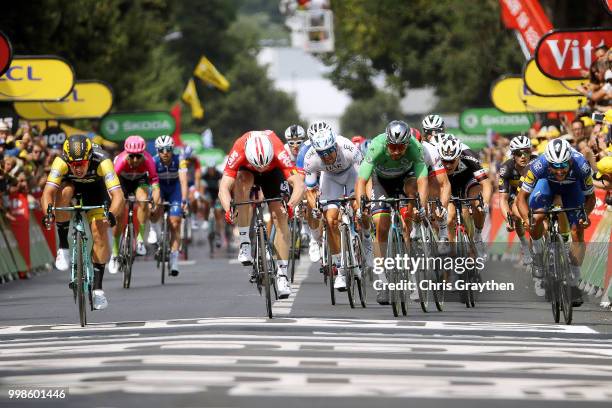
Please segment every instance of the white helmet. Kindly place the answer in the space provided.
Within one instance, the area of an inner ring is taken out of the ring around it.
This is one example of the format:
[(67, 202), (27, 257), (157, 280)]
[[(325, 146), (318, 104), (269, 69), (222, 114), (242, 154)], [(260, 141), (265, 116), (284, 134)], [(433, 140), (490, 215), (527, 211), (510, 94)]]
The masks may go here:
[(330, 129), (324, 129), (315, 133), (311, 139), (312, 145), (317, 152), (328, 150), (336, 145), (336, 138), (334, 132)]
[(174, 141), (172, 137), (167, 135), (163, 135), (156, 138), (155, 143), (155, 148), (158, 150), (166, 148), (173, 149), (174, 147)]
[(439, 154), (442, 160), (449, 161), (456, 159), (460, 155), (462, 151), (461, 142), (452, 135), (447, 134), (452, 137), (441, 138), (437, 146)]
[(411, 136), (412, 132), (411, 128), (404, 122), (400, 120), (395, 120), (390, 122), (387, 126), (385, 131), (387, 143), (396, 144), (408, 144)]
[(520, 150), (525, 149), (529, 149), (532, 147), (531, 142), (531, 140), (527, 137), (522, 135), (512, 138), (509, 145), (510, 151)]
[(567, 140), (561, 139), (554, 139), (547, 144), (544, 155), (547, 161), (552, 164), (559, 164), (567, 162), (570, 158), (571, 154), (571, 146)]
[(251, 131), (246, 143), (245, 148), (245, 154), (248, 161), (251, 165), (257, 168), (264, 168), (270, 164), (274, 155), (274, 150), (271, 142), (265, 132), (261, 131)]
[(287, 141), (294, 140), (303, 140), (305, 137), (305, 133), (304, 128), (299, 125), (295, 124), (290, 126), (285, 130), (285, 138)]
[(322, 130), (332, 130), (330, 125), (323, 121), (319, 121), (312, 123), (308, 128), (307, 133), (309, 138), (313, 138), (313, 136), (317, 133)]
[(422, 127), (424, 131), (431, 130), (436, 130), (443, 131), (445, 127), (445, 124), (441, 116), (437, 115), (438, 114), (433, 114), (425, 117), (422, 122)]

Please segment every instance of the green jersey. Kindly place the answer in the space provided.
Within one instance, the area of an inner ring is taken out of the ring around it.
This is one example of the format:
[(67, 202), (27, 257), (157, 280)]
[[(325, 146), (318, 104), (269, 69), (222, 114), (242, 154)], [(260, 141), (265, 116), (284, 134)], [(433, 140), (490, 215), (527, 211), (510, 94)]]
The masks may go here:
[(374, 170), (378, 177), (387, 179), (400, 177), (413, 169), (417, 178), (428, 177), (427, 167), (424, 161), (422, 145), (412, 136), (404, 154), (399, 160), (392, 160), (387, 148), (386, 135), (383, 133), (374, 138), (370, 144), (364, 159), (360, 166), (358, 177), (368, 180)]

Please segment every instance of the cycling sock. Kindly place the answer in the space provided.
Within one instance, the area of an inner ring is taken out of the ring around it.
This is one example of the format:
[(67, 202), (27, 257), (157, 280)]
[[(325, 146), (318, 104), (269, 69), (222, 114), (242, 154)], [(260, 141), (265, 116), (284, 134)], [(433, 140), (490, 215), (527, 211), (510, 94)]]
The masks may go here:
[(113, 236), (112, 249), (112, 254), (113, 256), (117, 256), (119, 252), (119, 245), (120, 237), (118, 236)]
[(477, 228), (475, 228), (474, 231), (474, 240), (477, 241), (481, 241), (482, 239), (482, 235), (481, 237), (482, 230)]
[(94, 283), (93, 288), (94, 290), (101, 289), (102, 289), (102, 284), (105, 267), (105, 264), (95, 263), (93, 263), (94, 271)]
[(238, 227), (240, 242), (240, 244), (246, 243), (250, 243), (249, 232), (249, 227)]
[(277, 274), (280, 275), (287, 276), (287, 272), (288, 262), (287, 260), (278, 260), (277, 263)]
[(59, 248), (62, 249), (67, 249), (69, 248), (68, 239), (69, 221), (64, 221), (66, 222), (56, 222), (59, 240)]
[(539, 239), (532, 239), (532, 244), (534, 253), (539, 254), (541, 254), (543, 251), (543, 239), (541, 238)]

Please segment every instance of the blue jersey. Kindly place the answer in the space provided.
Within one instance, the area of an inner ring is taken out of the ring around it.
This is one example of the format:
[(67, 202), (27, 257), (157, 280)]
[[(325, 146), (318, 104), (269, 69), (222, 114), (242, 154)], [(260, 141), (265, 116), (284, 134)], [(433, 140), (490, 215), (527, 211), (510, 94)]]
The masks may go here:
[(524, 178), (521, 189), (529, 193), (533, 192), (538, 180), (546, 179), (552, 187), (564, 187), (573, 184), (577, 184), (584, 196), (593, 194), (594, 189), (592, 175), (592, 171), (590, 165), (583, 155), (574, 149), (571, 150), (570, 170), (566, 178), (561, 181), (557, 181), (554, 176), (549, 170), (548, 162), (542, 153), (537, 159), (533, 160)]
[(308, 151), (311, 144), (310, 140), (306, 140), (301, 146), (297, 156), (296, 163), (296, 168), (301, 171), (303, 170), (304, 166), (304, 160), (305, 156)]
[(165, 188), (173, 186), (179, 182), (179, 172), (187, 172), (187, 164), (185, 160), (181, 159), (178, 155), (174, 154), (169, 164), (170, 165), (163, 164), (159, 155), (155, 155), (154, 160), (157, 173), (158, 173), (160, 186), (161, 188)]

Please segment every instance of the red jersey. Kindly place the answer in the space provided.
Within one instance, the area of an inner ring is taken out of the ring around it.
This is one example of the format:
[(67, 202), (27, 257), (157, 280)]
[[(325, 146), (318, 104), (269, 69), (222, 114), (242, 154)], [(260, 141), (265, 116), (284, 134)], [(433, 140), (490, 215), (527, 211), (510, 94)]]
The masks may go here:
[(236, 140), (228, 155), (227, 163), (224, 170), (224, 174), (233, 178), (237, 176), (238, 170), (242, 167), (254, 172), (263, 173), (279, 168), (287, 179), (294, 174), (298, 174), (289, 154), (285, 149), (283, 143), (273, 131), (269, 130), (265, 130), (264, 132), (272, 144), (274, 155), (272, 160), (268, 166), (262, 169), (258, 169), (251, 165), (246, 158), (245, 149), (247, 140), (251, 134), (251, 132), (246, 133)]

